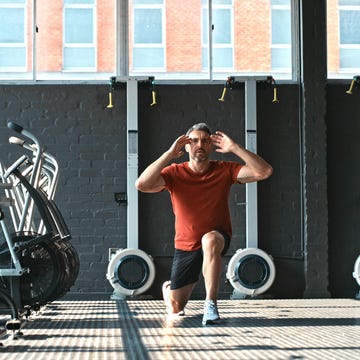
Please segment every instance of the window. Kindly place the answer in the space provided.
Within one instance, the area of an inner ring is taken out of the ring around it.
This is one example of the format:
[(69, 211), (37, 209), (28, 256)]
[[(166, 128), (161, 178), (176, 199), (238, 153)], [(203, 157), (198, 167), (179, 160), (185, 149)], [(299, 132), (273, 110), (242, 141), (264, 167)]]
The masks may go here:
[[(233, 59), (233, 47), (234, 49), (233, 40), (233, 0), (214, 0), (212, 6), (212, 25), (211, 29), (212, 33), (212, 47), (211, 51), (213, 72), (226, 71), (233, 71), (234, 60)], [(209, 16), (208, 9), (208, 4), (207, 0), (202, 0), (203, 9), (202, 14), (202, 31), (203, 35), (202, 48), (203, 48), (202, 55), (202, 59), (203, 69), (208, 69), (209, 63), (209, 31), (208, 20)]]
[(110, 76), (116, 74), (116, 6), (117, 0), (58, 0), (44, 1), (22, 0), (0, 0), (0, 80), (76, 80), (108, 80)]
[[(0, 0), (0, 80), (70, 80), (74, 81), (109, 80), (111, 75), (154, 76), (158, 79), (183, 80), (209, 79), (223, 80), (230, 76), (272, 75), (278, 79), (291, 79), (293, 74), (292, 63), (292, 17), (291, 0), (117, 0), (57, 0), (45, 1), (23, 0)], [(353, 27), (344, 31), (345, 39), (342, 44), (343, 61), (342, 66), (350, 66), (345, 53), (351, 51), (351, 57), (357, 50), (358, 16), (352, 12), (344, 14), (344, 18), (352, 18)], [(360, 6), (359, 1), (351, 7)]]
[(292, 79), (292, 37), (291, 0), (254, 0), (250, 1), (236, 0), (192, 0), (174, 1), (152, 0), (129, 0), (129, 75), (155, 75), (157, 79), (223, 79), (230, 75), (242, 76), (271, 74), (278, 78)]
[(360, 0), (327, 0), (327, 32), (328, 37), (327, 42), (328, 48), (327, 52), (328, 56), (328, 78), (351, 77), (360, 71)]
[(133, 3), (134, 8), (133, 9), (133, 39), (132, 68), (135, 70), (140, 70), (144, 71), (154, 69), (163, 70), (165, 66), (164, 32), (164, 21), (163, 0), (152, 1), (144, 0), (134, 0)]
[(28, 58), (27, 49), (27, 23), (26, 0), (14, 0), (10, 1), (0, 0), (0, 19), (1, 17), (0, 26), (0, 72), (25, 72), (27, 69), (27, 62)]
[(95, 19), (95, 0), (64, 0), (64, 22), (63, 26), (64, 30), (63, 53), (63, 70), (76, 70), (87, 71), (96, 69), (96, 47), (95, 38), (96, 34)]
[(340, 37), (340, 69), (357, 70), (360, 66), (360, 1), (351, 1), (339, 0), (339, 15)]
[(271, 68), (273, 72), (279, 71), (280, 72), (290, 72), (291, 70), (292, 59), (291, 52), (291, 21), (290, 0), (272, 0), (271, 13)]

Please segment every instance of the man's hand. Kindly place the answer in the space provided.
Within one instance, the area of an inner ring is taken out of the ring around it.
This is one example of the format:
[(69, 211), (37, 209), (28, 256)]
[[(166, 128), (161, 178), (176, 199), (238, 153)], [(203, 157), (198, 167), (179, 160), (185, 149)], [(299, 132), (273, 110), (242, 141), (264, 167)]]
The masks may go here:
[(239, 182), (243, 183), (247, 183), (252, 182), (263, 180), (267, 178), (272, 174), (273, 170), (271, 166), (263, 159), (258, 155), (247, 150), (238, 144), (229, 137), (224, 133), (220, 131), (216, 131), (216, 133), (211, 136), (212, 142), (215, 147), (217, 152), (224, 153), (232, 153), (239, 157), (245, 164), (241, 168), (237, 176)]
[(213, 144), (216, 148), (216, 152), (225, 153), (233, 152), (236, 144), (233, 140), (224, 133), (220, 131), (216, 131), (214, 135), (211, 136), (212, 142)]
[(183, 150), (186, 144), (190, 144), (191, 143), (191, 139), (186, 135), (181, 135), (181, 136), (177, 138), (173, 144), (171, 146), (168, 151), (171, 155), (172, 158), (175, 159), (181, 157), (183, 154), (184, 156), (184, 150)]
[(162, 154), (159, 158), (152, 163), (144, 170), (135, 183), (136, 188), (140, 191), (145, 192), (158, 192), (164, 189), (165, 185), (165, 182), (161, 174), (162, 169), (171, 161), (183, 155), (184, 153), (183, 149), (185, 145), (190, 143), (191, 139), (187, 135), (183, 135), (178, 137), (168, 150)]

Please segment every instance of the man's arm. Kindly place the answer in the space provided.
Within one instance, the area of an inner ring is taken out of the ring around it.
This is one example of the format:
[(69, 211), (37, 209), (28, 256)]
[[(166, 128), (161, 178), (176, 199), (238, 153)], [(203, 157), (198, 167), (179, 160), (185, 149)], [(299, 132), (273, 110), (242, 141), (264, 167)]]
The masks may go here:
[(271, 176), (273, 169), (266, 161), (256, 154), (249, 151), (244, 148), (238, 144), (229, 137), (223, 132), (217, 131), (212, 137), (213, 144), (217, 147), (216, 151), (223, 153), (232, 153), (239, 157), (245, 164), (240, 170), (237, 177), (239, 182), (243, 183), (247, 183), (252, 182), (263, 180)]
[(162, 169), (169, 164), (169, 162), (183, 155), (184, 154), (183, 147), (191, 141), (188, 136), (182, 134), (171, 146), (171, 147), (145, 169), (136, 181), (135, 186), (139, 191), (146, 192), (158, 192), (164, 189), (165, 185), (165, 182), (161, 174)]

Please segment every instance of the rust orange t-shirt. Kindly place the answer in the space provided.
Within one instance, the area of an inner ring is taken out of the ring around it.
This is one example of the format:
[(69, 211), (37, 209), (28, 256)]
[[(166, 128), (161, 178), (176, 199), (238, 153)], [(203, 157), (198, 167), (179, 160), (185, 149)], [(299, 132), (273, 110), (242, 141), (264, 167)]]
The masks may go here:
[(197, 174), (190, 169), (188, 162), (177, 164), (173, 164), (164, 168), (161, 173), (164, 179), (166, 189), (169, 191), (175, 216), (175, 248), (180, 250), (189, 251), (201, 248), (201, 237), (206, 233), (212, 230), (220, 230), (226, 233), (231, 237), (232, 233), (230, 214), (228, 203), (229, 194), (231, 185), (237, 182), (237, 175), (242, 166), (241, 164), (235, 162), (211, 160), (209, 168), (207, 172), (203, 174)]

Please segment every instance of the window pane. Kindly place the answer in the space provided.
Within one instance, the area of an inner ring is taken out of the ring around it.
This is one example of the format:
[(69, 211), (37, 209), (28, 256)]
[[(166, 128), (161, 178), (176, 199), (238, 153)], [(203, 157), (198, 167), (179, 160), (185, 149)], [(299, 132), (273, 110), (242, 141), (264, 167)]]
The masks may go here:
[(215, 5), (220, 4), (231, 4), (232, 2), (232, 0), (213, 0), (213, 4)]
[(209, 33), (208, 29), (209, 29), (208, 13), (208, 9), (207, 8), (202, 10), (202, 43), (205, 44), (203, 45), (208, 44), (209, 38)]
[(291, 29), (291, 17), (290, 10), (272, 10), (272, 44), (291, 44), (291, 31), (288, 30)]
[(64, 69), (69, 69), (89, 67), (91, 68), (95, 67), (95, 61), (94, 63), (95, 56), (93, 48), (64, 48)]
[(356, 69), (354, 68), (359, 68), (360, 62), (360, 49), (340, 49), (340, 68), (351, 68)]
[(0, 4), (25, 4), (26, 2), (26, 0), (0, 0)]
[(216, 48), (214, 49), (213, 50), (213, 66), (216, 68), (232, 68), (233, 64), (233, 56), (232, 49), (230, 48)]
[(340, 11), (340, 44), (360, 44), (360, 11)]
[(229, 10), (215, 10), (217, 9), (213, 10), (213, 22), (214, 26), (213, 35), (213, 42), (216, 44), (227, 44), (231, 43), (231, 11)]
[(208, 48), (203, 48), (202, 51), (202, 68), (206, 70), (207, 70), (209, 65), (208, 64)]
[(274, 6), (275, 5), (289, 5), (289, 0), (271, 0), (271, 4)]
[(14, 8), (0, 8), (0, 43), (24, 43), (25, 39), (24, 38), (24, 9)]
[(339, 0), (339, 5), (347, 5), (351, 6), (356, 5), (360, 5), (360, 0)]
[(271, 52), (271, 66), (273, 70), (278, 69), (284, 69), (291, 68), (291, 49), (289, 48), (273, 48)]
[(136, 44), (143, 43), (141, 44), (150, 43), (162, 43), (162, 18), (160, 9), (135, 9), (134, 16), (134, 41)]
[(26, 61), (25, 63), (26, 57), (25, 48), (5, 47), (0, 47), (0, 70), (1, 72), (1, 67), (20, 67), (24, 68), (26, 65)]
[(65, 43), (93, 43), (93, 11), (90, 9), (65, 9)]
[(134, 48), (134, 67), (137, 68), (163, 68), (164, 66), (164, 51), (162, 48), (158, 49), (154, 48)]

